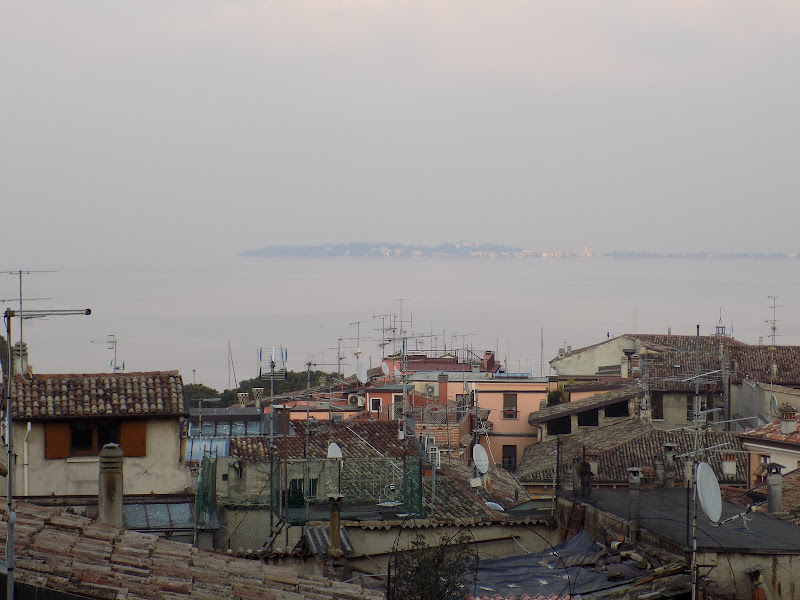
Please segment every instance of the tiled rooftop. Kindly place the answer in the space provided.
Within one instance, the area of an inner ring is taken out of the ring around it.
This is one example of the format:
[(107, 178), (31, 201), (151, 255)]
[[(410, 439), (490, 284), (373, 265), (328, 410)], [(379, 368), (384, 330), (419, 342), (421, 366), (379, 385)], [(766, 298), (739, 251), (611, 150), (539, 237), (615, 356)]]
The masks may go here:
[[(783, 446), (789, 446), (800, 447), (800, 431), (786, 434), (781, 433), (781, 424), (780, 420), (777, 420), (765, 426), (738, 434), (743, 442), (752, 441), (756, 441), (771, 442)], [(797, 427), (800, 428), (800, 422)]]
[(177, 371), (162, 372), (117, 373), (111, 374), (35, 374), (30, 377), (13, 376), (11, 380), (10, 402), (13, 418), (28, 420), (82, 417), (80, 418), (136, 416), (177, 417), (188, 416), (181, 376)]
[[(18, 503), (15, 533), (16, 579), (28, 584), (89, 597), (122, 600), (152, 600), (166, 598), (173, 600), (200, 598), (207, 600), (247, 599), (290, 600), (335, 600), (383, 599), (382, 592), (299, 573), (291, 569), (197, 549), (185, 544), (121, 529), (55, 509)], [(0, 543), (5, 547), (6, 527), (0, 529)]]
[(532, 444), (526, 447), (515, 475), (522, 483), (552, 482), (554, 475), (554, 468), (558, 446), (561, 466), (571, 465), (573, 456), (582, 454), (584, 445), (589, 452), (600, 453), (612, 449), (625, 442), (635, 438), (652, 429), (651, 425), (644, 423), (638, 419), (627, 419), (607, 425), (590, 429), (543, 442)]
[[(485, 502), (494, 502), (507, 509), (528, 500), (528, 495), (509, 473), (502, 469), (492, 468), (489, 474), (490, 484), (474, 487), (470, 486), (470, 479), (474, 477), (473, 467), (458, 459), (442, 460), (442, 468), (436, 472), (436, 498), (432, 518), (438, 522), (471, 523), (500, 522), (511, 519), (499, 511), (488, 508)], [(423, 482), (423, 497), (426, 503), (430, 503), (433, 489), (433, 477), (424, 477)]]
[(552, 406), (547, 406), (543, 407), (536, 413), (532, 413), (529, 419), (530, 424), (545, 422), (559, 417), (578, 413), (588, 409), (603, 407), (620, 402), (643, 396), (643, 389), (638, 386), (630, 386), (611, 391), (594, 395), (574, 402), (568, 402)]
[[(772, 382), (776, 384), (789, 385), (795, 385), (800, 384), (800, 346), (769, 346), (745, 345), (733, 347), (731, 351), (731, 362), (736, 364), (735, 380), (739, 381), (744, 378), (762, 382)], [(776, 367), (774, 376), (770, 376), (774, 359)]]
[[(308, 428), (308, 458), (326, 458), (330, 442), (335, 442), (340, 446), (344, 458), (387, 457), (400, 458), (406, 453), (417, 454), (414, 444), (398, 440), (398, 424), (394, 421), (299, 421), (291, 422), (295, 434), (289, 437), (277, 436), (273, 439), (279, 455), (289, 458), (305, 458), (306, 428)], [(231, 455), (252, 458), (266, 458), (268, 454), (269, 439), (265, 437), (231, 438)]]
[[(663, 452), (663, 444), (669, 442), (675, 444), (677, 455), (685, 454), (694, 450), (694, 433), (687, 430), (675, 430), (669, 431), (653, 429), (598, 455), (598, 474), (594, 481), (598, 483), (623, 483), (628, 481), (628, 468), (634, 466), (641, 467), (646, 477), (652, 477), (653, 459), (655, 455)], [(742, 450), (741, 443), (733, 432), (700, 431), (699, 444), (702, 448), (716, 448), (716, 452), (709, 452), (704, 459), (712, 467), (719, 481), (729, 484), (745, 484), (747, 480), (747, 455)], [(724, 476), (722, 470), (722, 453), (732, 454), (736, 460), (736, 475)], [(682, 481), (684, 474), (684, 460), (677, 458), (676, 481)], [(587, 453), (591, 448), (587, 444)]]

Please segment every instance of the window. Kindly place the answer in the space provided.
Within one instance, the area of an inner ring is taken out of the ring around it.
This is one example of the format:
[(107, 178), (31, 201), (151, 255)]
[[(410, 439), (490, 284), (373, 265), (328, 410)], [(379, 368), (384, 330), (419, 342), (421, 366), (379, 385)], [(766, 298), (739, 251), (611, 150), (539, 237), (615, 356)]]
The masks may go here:
[(470, 394), (456, 394), (457, 415), (459, 419), (463, 418), (467, 413), (470, 409), (471, 405), (470, 398)]
[(629, 406), (628, 400), (609, 405), (605, 409), (605, 416), (608, 418), (626, 417), (630, 415)]
[(664, 418), (663, 393), (656, 393), (651, 396), (651, 420), (663, 420)]
[(76, 421), (70, 423), (70, 456), (75, 456), (86, 455), (90, 456), (99, 454), (104, 445), (111, 443), (119, 444), (119, 425), (117, 422), (103, 421), (96, 422), (86, 421)]
[[(304, 493), (305, 481), (303, 478), (294, 478), (289, 481), (289, 491), (288, 504), (290, 508), (296, 508), (305, 506), (306, 493)], [(313, 500), (317, 498), (318, 479), (314, 478), (308, 480), (309, 486), (307, 496), (309, 500)]]
[(374, 412), (380, 412), (381, 406), (381, 399), (379, 398), (371, 398), (371, 411)]
[(516, 470), (517, 452), (517, 445), (502, 445), (502, 464), (503, 468), (507, 470), (512, 472)]
[(146, 455), (146, 430), (147, 422), (143, 420), (122, 421), (82, 419), (74, 421), (54, 421), (45, 424), (45, 459), (59, 459), (77, 456), (98, 456), (104, 445), (111, 443), (118, 443), (125, 457), (138, 457)]
[[(692, 394), (686, 396), (686, 407), (687, 421), (694, 422), (694, 408), (695, 396)], [(698, 398), (700, 412), (706, 410), (706, 400), (702, 397)]]
[(577, 423), (579, 427), (588, 426), (599, 426), (599, 409), (592, 409), (578, 413), (577, 418)]
[(547, 435), (551, 436), (556, 435), (563, 435), (571, 433), (571, 416), (565, 416), (546, 422), (547, 430)]
[(503, 419), (518, 419), (517, 402), (517, 393), (503, 393)]

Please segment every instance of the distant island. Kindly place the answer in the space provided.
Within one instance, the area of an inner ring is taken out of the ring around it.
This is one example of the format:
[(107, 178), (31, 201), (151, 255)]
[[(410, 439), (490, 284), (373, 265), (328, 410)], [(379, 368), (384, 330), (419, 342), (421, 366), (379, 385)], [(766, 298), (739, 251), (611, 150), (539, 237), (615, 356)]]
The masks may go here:
[(357, 242), (311, 245), (272, 245), (240, 252), (238, 256), (253, 257), (334, 258), (348, 257), (403, 258), (488, 258), (492, 259), (513, 258), (568, 258), (572, 257), (587, 258), (690, 258), (763, 259), (796, 259), (799, 253), (728, 253), (706, 252), (665, 253), (630, 251), (597, 252), (587, 248), (576, 251), (557, 251), (526, 249), (507, 245), (463, 242), (457, 243), (444, 243), (432, 246)]

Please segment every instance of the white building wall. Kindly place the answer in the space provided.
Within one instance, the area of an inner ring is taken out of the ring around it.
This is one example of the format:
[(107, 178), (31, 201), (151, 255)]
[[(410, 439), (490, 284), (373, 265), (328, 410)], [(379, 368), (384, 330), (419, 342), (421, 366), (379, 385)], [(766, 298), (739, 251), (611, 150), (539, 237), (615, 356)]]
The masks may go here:
[[(14, 472), (15, 496), (22, 496), (25, 491), (25, 481), (28, 480), (28, 495), (94, 495), (98, 494), (99, 457), (75, 457), (64, 459), (44, 459), (44, 422), (33, 422), (27, 442), (27, 470), (25, 466), (25, 438), (27, 423), (18, 421), (13, 424), (12, 450), (17, 457)], [(125, 457), (123, 464), (123, 494), (162, 494), (183, 492), (191, 486), (190, 472), (180, 462), (180, 446), (179, 423), (177, 419), (148, 420), (146, 436), (146, 457)]]

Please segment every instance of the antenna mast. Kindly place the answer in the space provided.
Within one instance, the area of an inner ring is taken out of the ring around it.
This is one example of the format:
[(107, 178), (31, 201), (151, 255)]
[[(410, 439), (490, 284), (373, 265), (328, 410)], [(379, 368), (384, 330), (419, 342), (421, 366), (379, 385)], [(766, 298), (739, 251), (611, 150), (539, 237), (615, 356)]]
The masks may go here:
[(767, 297), (772, 300), (772, 306), (770, 307), (772, 310), (772, 319), (766, 321), (770, 326), (771, 345), (774, 346), (776, 345), (776, 338), (778, 337), (777, 330), (777, 323), (778, 321), (776, 317), (777, 312), (777, 308), (783, 307), (777, 304), (777, 298), (780, 297), (776, 295), (772, 295)]

